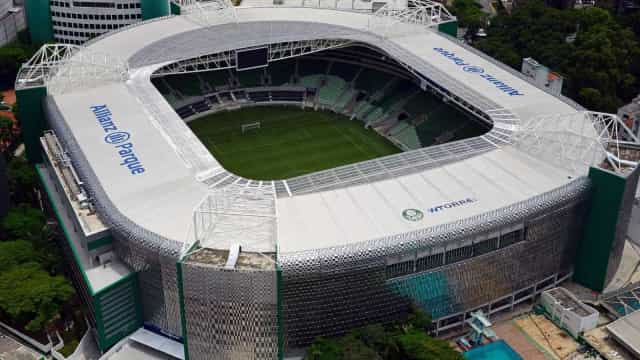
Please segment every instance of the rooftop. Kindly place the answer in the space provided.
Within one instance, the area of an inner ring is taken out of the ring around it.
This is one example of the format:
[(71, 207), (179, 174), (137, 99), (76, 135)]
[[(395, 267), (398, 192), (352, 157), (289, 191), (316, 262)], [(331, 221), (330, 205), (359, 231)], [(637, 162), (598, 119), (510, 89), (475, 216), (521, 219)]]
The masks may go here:
[[(239, 235), (225, 241), (201, 241), (202, 246), (227, 250), (237, 239), (244, 252), (292, 253), (396, 236), (500, 209), (561, 187), (586, 174), (587, 166), (568, 167), (514, 146), (512, 134), (529, 119), (560, 114), (578, 114), (578, 110), (562, 99), (552, 96), (501, 66), (455, 41), (417, 24), (397, 23), (391, 28), (371, 25), (372, 15), (358, 12), (293, 7), (235, 8), (237, 24), (217, 17), (214, 24), (196, 22), (192, 16), (175, 16), (126, 28), (92, 42), (82, 53), (88, 63), (96, 59), (95, 54), (110, 54), (103, 59), (120, 59), (126, 64), (109, 70), (117, 72), (128, 66), (128, 81), (117, 81), (117, 76), (106, 76), (104, 81), (74, 87), (65, 83), (63, 70), (53, 81), (51, 111), (58, 113), (97, 178), (91, 181), (126, 219), (163, 238), (187, 244), (198, 238), (198, 229), (194, 229), (194, 211), (213, 190), (233, 183), (240, 188), (254, 186), (269, 194), (277, 192), (278, 197), (269, 197), (271, 214), (225, 214), (225, 225), (233, 226), (217, 234), (234, 232)], [(248, 46), (317, 38), (338, 38), (373, 44), (400, 60), (413, 71), (456, 94), (461, 99), (488, 114), (495, 126), (490, 133), (464, 142), (398, 154), (397, 158), (359, 163), (347, 168), (312, 174), (289, 182), (250, 181), (228, 173), (203, 146), (149, 81), (151, 73), (171, 62)], [(123, 162), (122, 153), (105, 138), (105, 130), (91, 107), (104, 105), (109, 109), (113, 123), (126, 134), (143, 172), (134, 174)], [(581, 127), (581, 136), (597, 136), (588, 116), (576, 116), (575, 126)], [(401, 214), (408, 209), (418, 209), (427, 215), (419, 221), (409, 221)], [(540, 121), (537, 126), (540, 131), (555, 130), (556, 123)], [(256, 226), (248, 228), (232, 218), (253, 218)], [(474, 66), (477, 71), (465, 71), (452, 57)], [(505, 92), (495, 81), (508, 85), (512, 92)], [(243, 240), (243, 234), (251, 233), (253, 237)]]

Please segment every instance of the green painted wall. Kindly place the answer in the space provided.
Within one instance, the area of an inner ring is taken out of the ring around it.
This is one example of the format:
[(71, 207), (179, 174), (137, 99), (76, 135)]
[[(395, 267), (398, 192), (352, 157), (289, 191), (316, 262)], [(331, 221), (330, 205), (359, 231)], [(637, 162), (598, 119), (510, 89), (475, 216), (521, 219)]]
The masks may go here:
[[(81, 286), (88, 292), (86, 301), (91, 302), (88, 305), (93, 312), (98, 340), (98, 345), (101, 351), (105, 351), (123, 338), (142, 326), (143, 322), (142, 308), (140, 298), (137, 273), (133, 272), (103, 289), (96, 291), (92, 287), (73, 242), (70, 238), (67, 228), (60, 214), (60, 210), (53, 196), (54, 189), (49, 189), (42, 177), (46, 176), (40, 168), (36, 167), (58, 222), (63, 231), (65, 240), (72, 253), (73, 259), (66, 259), (73, 262), (82, 275), (82, 279), (75, 279), (82, 282)], [(99, 242), (105, 239), (111, 240), (111, 236), (95, 241)]]
[(616, 230), (627, 179), (617, 174), (598, 168), (590, 167), (589, 176), (593, 186), (591, 204), (582, 241), (579, 245), (574, 272), (574, 281), (595, 291), (600, 291), (604, 289), (611, 251), (616, 237)]
[(38, 45), (53, 41), (53, 29), (51, 17), (50, 4), (49, 0), (25, 0), (25, 8), (28, 27), (32, 42)]
[(184, 353), (184, 360), (189, 360), (188, 343), (187, 330), (187, 326), (185, 312), (184, 292), (183, 287), (182, 264), (182, 259), (176, 263), (177, 279), (177, 283), (179, 299), (179, 303), (181, 322), (182, 333)]
[(47, 127), (43, 109), (42, 102), (47, 93), (46, 88), (44, 86), (17, 90), (16, 95), (18, 106), (18, 117), (20, 124), (23, 138), (26, 148), (26, 154), (28, 159), (32, 164), (36, 164), (42, 162), (42, 154), (39, 139)]
[(457, 20), (438, 25), (438, 30), (443, 33), (447, 34), (454, 37), (457, 37), (458, 24)]
[(87, 242), (87, 247), (90, 252), (91, 251), (96, 249), (100, 247), (110, 245), (112, 242), (112, 237), (110, 236), (106, 236), (99, 239)]
[(137, 273), (130, 273), (128, 276), (105, 288), (97, 292), (93, 297), (96, 322), (96, 329), (99, 348), (104, 351), (139, 328), (143, 325), (143, 318), (139, 292), (138, 279)]
[(181, 10), (180, 6), (175, 3), (171, 2), (170, 5), (171, 14), (174, 15), (179, 15), (181, 14)]
[(169, 3), (169, 0), (141, 0), (141, 5), (142, 19), (147, 20), (159, 17), (171, 15), (171, 11)]

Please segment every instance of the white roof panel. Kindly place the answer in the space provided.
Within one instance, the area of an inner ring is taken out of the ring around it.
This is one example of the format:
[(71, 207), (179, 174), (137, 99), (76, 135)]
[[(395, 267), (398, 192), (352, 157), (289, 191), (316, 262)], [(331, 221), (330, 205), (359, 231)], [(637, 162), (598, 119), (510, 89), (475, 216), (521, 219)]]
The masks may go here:
[[(264, 8), (237, 8), (238, 25), (229, 26), (220, 19), (213, 19), (222, 27), (203, 27), (201, 23), (185, 16), (172, 17), (135, 26), (108, 35), (90, 44), (88, 49), (122, 58), (132, 66), (130, 83), (108, 83), (93, 89), (81, 88), (53, 97), (109, 198), (124, 215), (148, 230), (177, 241), (184, 241), (193, 220), (193, 210), (208, 193), (208, 186), (196, 179), (196, 171), (222, 171), (214, 161), (202, 155), (200, 142), (183, 134), (179, 142), (172, 138), (167, 126), (182, 121), (159, 96), (144, 94), (146, 105), (141, 100), (140, 89), (154, 91), (148, 83), (151, 72), (172, 60), (192, 55), (197, 56), (230, 48), (281, 41), (298, 33), (276, 33), (272, 24), (296, 21), (307, 32), (299, 36), (334, 37), (370, 42), (396, 56), (425, 76), (436, 79), (452, 91), (461, 91), (466, 101), (476, 101), (483, 110), (506, 114), (516, 131), (517, 121), (547, 114), (576, 113), (575, 109), (455, 42), (421, 26), (398, 23), (386, 37), (370, 26), (371, 14), (323, 9), (268, 7)], [(328, 247), (380, 238), (453, 221), (503, 207), (564, 185), (570, 181), (569, 172), (529, 156), (507, 145), (460, 161), (398, 177), (301, 195), (276, 198), (278, 249), (285, 253)], [(113, 145), (104, 141), (109, 133), (99, 123), (90, 107), (96, 105), (107, 105), (119, 131), (125, 131), (137, 157), (144, 166), (144, 173), (134, 174), (120, 164), (124, 158)], [(408, 221), (401, 213), (406, 209), (419, 209), (425, 214), (420, 221)], [(163, 114), (162, 121), (150, 119), (155, 110)], [(445, 204), (467, 199), (472, 201), (444, 208)], [(190, 163), (185, 154), (200, 158), (199, 162)], [(204, 164), (204, 169), (194, 169), (192, 164)], [(220, 42), (210, 41), (211, 36), (219, 38)]]

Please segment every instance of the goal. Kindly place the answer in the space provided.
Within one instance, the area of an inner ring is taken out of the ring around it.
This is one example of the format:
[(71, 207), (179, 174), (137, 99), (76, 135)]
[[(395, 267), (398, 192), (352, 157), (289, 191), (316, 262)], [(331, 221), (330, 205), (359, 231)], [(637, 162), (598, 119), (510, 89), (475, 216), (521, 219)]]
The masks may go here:
[(243, 134), (248, 131), (256, 129), (260, 129), (261, 122), (255, 122), (254, 123), (250, 123), (244, 124), (241, 125), (241, 130)]

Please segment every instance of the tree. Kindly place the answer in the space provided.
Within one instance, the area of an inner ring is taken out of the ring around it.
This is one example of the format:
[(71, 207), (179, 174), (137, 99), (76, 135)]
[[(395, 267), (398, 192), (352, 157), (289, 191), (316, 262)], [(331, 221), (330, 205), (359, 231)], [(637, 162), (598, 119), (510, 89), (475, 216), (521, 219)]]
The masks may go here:
[(8, 148), (13, 141), (14, 136), (13, 129), (14, 123), (12, 119), (8, 117), (0, 115), (0, 152), (5, 149)]
[(315, 340), (314, 342), (307, 350), (305, 358), (307, 360), (331, 360), (342, 359), (344, 356), (344, 351), (341, 344), (337, 341), (333, 339), (328, 339), (320, 337)]
[(400, 345), (403, 351), (403, 359), (412, 360), (431, 360), (435, 359), (442, 360), (460, 360), (464, 359), (462, 355), (451, 348), (447, 342), (443, 340), (432, 338), (422, 331), (412, 330), (407, 333), (396, 336), (397, 341)]
[(51, 276), (36, 263), (30, 262), (15, 266), (6, 271), (0, 272), (0, 309), (19, 323), (26, 323), (25, 328), (30, 331), (37, 331), (43, 329), (46, 324), (57, 317), (62, 305), (73, 297), (74, 291), (68, 280), (61, 276)]
[(31, 243), (23, 240), (17, 240), (15, 241), (10, 241), (0, 242), (0, 273), (20, 264), (35, 261), (39, 256)]
[(420, 360), (427, 359), (450, 360), (461, 360), (462, 356), (449, 346), (447, 342), (430, 337), (425, 331), (431, 324), (431, 317), (420, 308), (414, 307), (405, 320), (394, 324), (372, 324), (352, 331), (340, 338), (332, 339), (318, 338), (307, 351), (305, 359), (310, 360), (402, 360), (408, 359)]
[(0, 48), (0, 74), (9, 76), (15, 78), (19, 69), (22, 64), (31, 58), (37, 49), (36, 47), (16, 41)]
[(460, 26), (467, 28), (467, 34), (464, 36), (474, 36), (480, 28), (486, 26), (488, 18), (488, 15), (482, 11), (482, 7), (473, 0), (454, 0), (454, 1), (450, 9), (453, 14), (457, 16)]
[[(484, 52), (519, 70), (522, 58), (531, 57), (565, 77), (564, 93), (589, 109), (608, 112), (616, 112), (618, 107), (634, 98), (640, 91), (640, 44), (632, 26), (640, 27), (629, 20), (614, 17), (610, 12), (596, 7), (579, 10), (567, 10), (563, 11), (545, 6), (542, 1), (531, 1), (516, 8), (511, 15), (501, 14), (493, 19), (487, 38), (477, 41), (474, 45)], [(575, 37), (575, 41), (568, 41), (569, 36)]]
[(1, 224), (3, 229), (7, 232), (9, 239), (20, 239), (38, 242), (42, 241), (45, 233), (45, 218), (43, 213), (38, 209), (31, 208), (25, 205), (21, 205), (10, 209), (7, 215), (3, 220)]
[(24, 156), (15, 157), (9, 161), (7, 168), (7, 173), (9, 180), (9, 186), (12, 199), (14, 203), (28, 203), (35, 207), (38, 207), (38, 198), (37, 194), (38, 184), (38, 177), (34, 167), (28, 162)]

